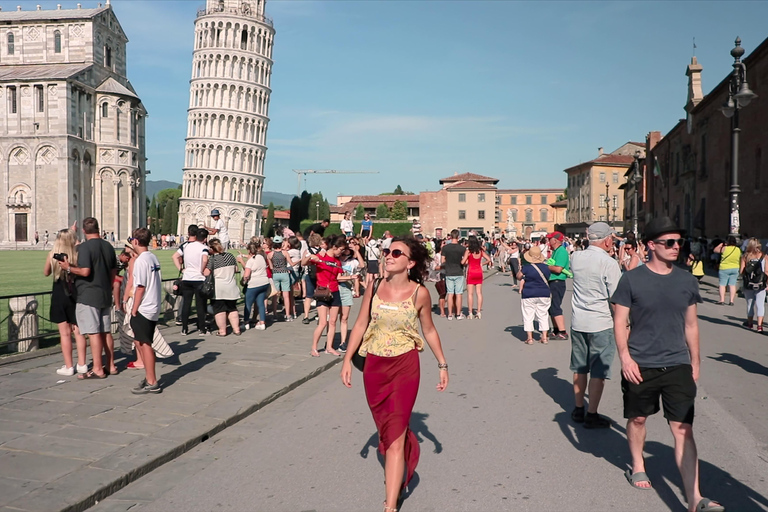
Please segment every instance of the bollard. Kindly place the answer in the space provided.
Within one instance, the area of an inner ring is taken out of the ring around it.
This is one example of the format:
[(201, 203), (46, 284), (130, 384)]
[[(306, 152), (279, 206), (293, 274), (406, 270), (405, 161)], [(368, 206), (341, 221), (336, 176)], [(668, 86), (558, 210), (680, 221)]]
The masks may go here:
[(20, 340), (15, 343), (9, 343), (8, 347), (12, 351), (23, 352), (27, 352), (39, 349), (39, 340), (36, 338), (39, 333), (39, 321), (37, 313), (38, 305), (38, 301), (34, 295), (28, 296), (20, 296), (11, 298), (8, 303), (11, 314), (9, 326), (9, 341)]

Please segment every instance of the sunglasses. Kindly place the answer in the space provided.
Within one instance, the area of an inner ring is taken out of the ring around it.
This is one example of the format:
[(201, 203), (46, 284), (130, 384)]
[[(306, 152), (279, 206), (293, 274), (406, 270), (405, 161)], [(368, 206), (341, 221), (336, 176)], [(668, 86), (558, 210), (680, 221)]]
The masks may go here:
[(684, 245), (685, 239), (683, 238), (679, 238), (677, 239), (655, 240), (652, 241), (656, 244), (662, 245), (668, 249), (673, 248), (675, 244), (681, 247)]
[(383, 253), (385, 257), (390, 255), (391, 254), (393, 258), (398, 258), (401, 256), (405, 256), (407, 259), (408, 257), (409, 256), (399, 249), (389, 250), (391, 249), (383, 249)]

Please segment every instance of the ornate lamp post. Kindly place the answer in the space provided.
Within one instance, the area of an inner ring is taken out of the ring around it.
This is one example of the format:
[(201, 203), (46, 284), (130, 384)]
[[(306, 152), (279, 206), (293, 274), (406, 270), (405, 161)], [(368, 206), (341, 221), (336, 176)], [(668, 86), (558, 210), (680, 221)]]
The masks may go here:
[(745, 51), (741, 46), (741, 41), (738, 36), (735, 41), (735, 46), (730, 53), (734, 57), (733, 70), (730, 81), (727, 100), (721, 109), (724, 115), (731, 119), (731, 152), (731, 172), (729, 234), (739, 238), (740, 223), (739, 200), (740, 188), (738, 184), (738, 150), (740, 130), (739, 125), (739, 111), (750, 103), (757, 95), (749, 89), (746, 73), (746, 66), (740, 61)]
[(610, 211), (609, 190), (609, 185), (607, 177), (606, 178), (606, 188), (605, 201), (604, 205), (606, 209), (606, 222), (610, 224)]
[(633, 231), (637, 237), (638, 235), (638, 218), (639, 186), (643, 179), (643, 172), (639, 163), (640, 151), (636, 151), (633, 157), (634, 159), (632, 164), (633, 168), (633, 172), (630, 178), (633, 184), (633, 193), (634, 197), (633, 204)]

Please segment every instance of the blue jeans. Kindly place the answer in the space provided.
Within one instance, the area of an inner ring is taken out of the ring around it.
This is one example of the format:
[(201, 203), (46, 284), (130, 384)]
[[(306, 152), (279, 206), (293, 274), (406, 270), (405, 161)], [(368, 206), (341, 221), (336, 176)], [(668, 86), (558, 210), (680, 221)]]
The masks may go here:
[(270, 285), (268, 284), (262, 286), (253, 288), (247, 288), (245, 296), (245, 305), (243, 323), (248, 324), (251, 317), (251, 312), (254, 300), (258, 309), (258, 317), (261, 322), (265, 321), (266, 316), (265, 305), (265, 301), (270, 290)]

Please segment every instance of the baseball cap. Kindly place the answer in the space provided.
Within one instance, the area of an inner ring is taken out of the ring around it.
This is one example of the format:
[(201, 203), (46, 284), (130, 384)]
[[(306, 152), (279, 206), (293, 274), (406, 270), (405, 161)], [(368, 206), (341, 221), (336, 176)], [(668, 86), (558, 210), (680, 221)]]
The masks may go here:
[(561, 232), (555, 231), (551, 233), (549, 233), (545, 238), (550, 239), (554, 238), (561, 241), (564, 239), (564, 235)]
[(218, 209), (213, 209), (211, 212), (211, 216), (220, 216), (220, 213)]
[(595, 222), (588, 227), (587, 232), (587, 236), (590, 241), (595, 241), (604, 239), (612, 235), (617, 233), (611, 226), (604, 222)]
[(283, 241), (283, 237), (278, 235), (277, 235), (272, 238), (273, 243), (282, 243)]

